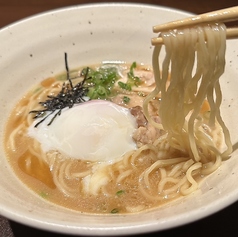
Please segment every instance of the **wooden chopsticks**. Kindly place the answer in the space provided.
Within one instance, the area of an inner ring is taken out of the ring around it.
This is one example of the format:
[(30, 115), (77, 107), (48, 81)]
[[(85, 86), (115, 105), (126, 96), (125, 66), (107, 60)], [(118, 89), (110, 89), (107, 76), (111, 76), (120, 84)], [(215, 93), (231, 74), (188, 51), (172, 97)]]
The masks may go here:
[[(199, 15), (190, 17), (176, 21), (174, 21), (167, 23), (159, 25), (157, 25), (153, 27), (153, 31), (154, 33), (158, 33), (164, 31), (181, 28), (190, 27), (200, 24), (204, 23), (219, 22), (230, 22), (238, 20), (238, 6), (228, 8)], [(238, 28), (234, 27), (235, 28), (227, 28), (227, 33), (226, 31), (227, 39), (231, 39), (238, 38)], [(162, 44), (163, 42), (162, 38), (158, 37), (156, 38), (152, 38), (151, 42), (152, 44), (153, 45)]]

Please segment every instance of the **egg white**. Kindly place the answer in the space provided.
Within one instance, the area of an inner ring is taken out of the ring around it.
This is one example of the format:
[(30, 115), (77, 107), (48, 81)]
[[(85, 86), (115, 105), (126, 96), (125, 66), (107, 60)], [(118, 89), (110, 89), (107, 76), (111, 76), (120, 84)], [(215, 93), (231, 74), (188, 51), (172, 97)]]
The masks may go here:
[(132, 137), (133, 133), (137, 126), (135, 118), (131, 114), (129, 110), (125, 108), (108, 101), (98, 100), (91, 101), (79, 104), (69, 109), (69, 108), (62, 110), (61, 115), (56, 117), (52, 124), (48, 125), (54, 114), (50, 116), (44, 121), (36, 127), (33, 126), (41, 120), (39, 119), (35, 120), (33, 124), (29, 127), (28, 134), (39, 141), (44, 152), (55, 150), (70, 158), (94, 161), (103, 161), (112, 162), (121, 157), (128, 151), (136, 149), (136, 145)]

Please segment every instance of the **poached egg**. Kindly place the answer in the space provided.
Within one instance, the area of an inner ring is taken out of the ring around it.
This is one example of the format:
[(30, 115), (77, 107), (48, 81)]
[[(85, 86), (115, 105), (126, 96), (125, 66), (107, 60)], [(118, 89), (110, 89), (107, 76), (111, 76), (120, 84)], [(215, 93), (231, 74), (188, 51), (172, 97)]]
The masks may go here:
[(47, 125), (55, 114), (51, 115), (36, 127), (35, 124), (39, 122), (41, 118), (35, 120), (28, 130), (28, 135), (38, 140), (44, 152), (55, 150), (70, 158), (92, 161), (112, 162), (122, 157), (126, 152), (137, 149), (132, 137), (133, 133), (137, 127), (136, 120), (127, 108), (122, 107), (111, 102), (102, 100), (93, 100), (82, 103), (70, 108), (63, 109), (60, 116), (57, 116), (51, 125)]

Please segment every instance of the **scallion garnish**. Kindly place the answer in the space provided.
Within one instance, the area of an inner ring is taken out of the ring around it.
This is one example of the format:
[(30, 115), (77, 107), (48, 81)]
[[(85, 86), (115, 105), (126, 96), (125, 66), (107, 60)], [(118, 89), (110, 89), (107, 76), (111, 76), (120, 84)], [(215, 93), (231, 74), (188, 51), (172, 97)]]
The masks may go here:
[(117, 194), (115, 195), (120, 196), (126, 192), (124, 190), (120, 190), (115, 193)]
[[(88, 77), (90, 78), (87, 82), (89, 89), (87, 96), (91, 99), (107, 99), (111, 94), (113, 90), (115, 82), (120, 78), (119, 73), (118, 75), (118, 70), (115, 66), (112, 66), (108, 67), (101, 67), (96, 70), (89, 68), (88, 73)], [(82, 74), (84, 75), (84, 70), (82, 70)]]
[(123, 102), (126, 104), (128, 104), (130, 100), (131, 99), (127, 96), (124, 96), (123, 98)]
[(137, 66), (136, 62), (133, 62), (128, 73), (127, 74), (127, 81), (126, 83), (122, 82), (118, 82), (119, 87), (125, 90), (130, 91), (131, 91), (133, 86), (134, 86), (138, 87), (141, 82), (140, 78), (134, 75), (134, 70)]
[(125, 90), (130, 91), (131, 91), (131, 85), (130, 84), (119, 81), (118, 83), (119, 87)]
[(120, 211), (116, 208), (115, 208), (111, 210), (111, 213), (114, 214), (118, 213)]
[(133, 62), (130, 68), (130, 70), (127, 75), (128, 76), (128, 80), (127, 82), (128, 84), (138, 86), (141, 82), (140, 78), (134, 75), (134, 70), (137, 66), (136, 62)]

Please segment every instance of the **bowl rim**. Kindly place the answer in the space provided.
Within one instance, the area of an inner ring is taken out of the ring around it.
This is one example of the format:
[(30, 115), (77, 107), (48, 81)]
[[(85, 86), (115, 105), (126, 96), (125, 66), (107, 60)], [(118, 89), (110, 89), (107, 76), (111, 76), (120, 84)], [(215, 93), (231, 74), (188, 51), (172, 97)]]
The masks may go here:
[(185, 14), (189, 16), (194, 15), (194, 13), (187, 11), (170, 7), (159, 5), (146, 3), (132, 2), (117, 2), (119, 1), (112, 2), (108, 2), (104, 1), (106, 2), (94, 3), (87, 3), (77, 4), (66, 6), (56, 8), (33, 14), (8, 24), (0, 28), (0, 33), (10, 27), (14, 27), (19, 24), (23, 24), (26, 20), (27, 21), (37, 18), (44, 17), (44, 15), (48, 15), (54, 13), (58, 13), (62, 11), (66, 11), (76, 9), (93, 8), (97, 7), (118, 6), (125, 6), (134, 8), (135, 7), (140, 7), (142, 6), (148, 8), (155, 8), (169, 11), (174, 12), (179, 12)]

